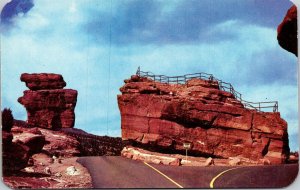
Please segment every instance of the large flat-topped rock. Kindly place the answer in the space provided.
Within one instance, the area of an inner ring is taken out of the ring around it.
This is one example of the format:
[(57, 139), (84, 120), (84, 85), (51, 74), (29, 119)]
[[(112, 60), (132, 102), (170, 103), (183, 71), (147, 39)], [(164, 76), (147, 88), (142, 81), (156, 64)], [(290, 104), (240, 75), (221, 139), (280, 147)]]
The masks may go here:
[(35, 90), (52, 89), (63, 89), (66, 85), (66, 83), (63, 78), (62, 75), (58, 74), (48, 73), (32, 73), (34, 74), (23, 73), (21, 76), (21, 81), (25, 82), (27, 87), (31, 90)]
[(272, 164), (284, 163), (289, 154), (289, 150), (287, 128), (287, 124), (280, 116), (280, 112), (261, 112), (257, 110), (245, 108), (247, 107), (231, 93), (223, 90), (219, 86), (218, 81), (199, 79), (192, 79), (188, 80), (183, 84), (171, 84), (158, 82), (145, 77), (136, 75), (125, 81), (125, 85), (119, 89), (123, 93), (118, 96), (118, 103), (121, 114), (121, 118), (122, 138), (133, 142), (133, 145), (158, 151), (164, 151), (176, 153), (180, 152), (184, 153), (183, 143), (191, 143), (190, 153), (195, 155), (225, 158), (240, 156), (258, 162), (263, 162), (264, 159), (268, 159)]

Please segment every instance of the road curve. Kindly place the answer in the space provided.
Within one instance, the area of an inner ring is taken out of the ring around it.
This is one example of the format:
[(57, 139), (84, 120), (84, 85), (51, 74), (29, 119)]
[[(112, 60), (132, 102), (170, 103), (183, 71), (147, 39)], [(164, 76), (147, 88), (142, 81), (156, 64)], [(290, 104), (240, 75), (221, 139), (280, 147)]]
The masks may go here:
[(103, 156), (101, 157), (83, 157), (78, 159), (78, 162), (84, 166), (88, 169), (92, 177), (92, 183), (94, 188), (150, 188), (177, 188), (177, 186), (146, 165), (142, 162), (133, 161), (125, 158), (116, 156), (111, 156), (107, 157)]
[(238, 167), (238, 168), (227, 166), (198, 167), (186, 166), (170, 166), (151, 164), (145, 164), (142, 162), (129, 159), (117, 156), (106, 157), (84, 157), (78, 158), (78, 162), (80, 163), (88, 169), (92, 177), (94, 188), (183, 188), (210, 188), (212, 184), (213, 188), (264, 188), (285, 187), (292, 183), (298, 174), (298, 164), (264, 166), (254, 166)]
[(299, 168), (298, 164), (288, 164), (284, 165), (277, 165), (265, 166), (245, 167), (232, 170), (223, 174), (220, 178), (216, 180), (214, 184), (214, 188), (219, 188), (223, 187), (230, 188), (258, 188), (256, 187), (263, 188), (281, 188), (286, 187), (293, 183), (297, 176)]

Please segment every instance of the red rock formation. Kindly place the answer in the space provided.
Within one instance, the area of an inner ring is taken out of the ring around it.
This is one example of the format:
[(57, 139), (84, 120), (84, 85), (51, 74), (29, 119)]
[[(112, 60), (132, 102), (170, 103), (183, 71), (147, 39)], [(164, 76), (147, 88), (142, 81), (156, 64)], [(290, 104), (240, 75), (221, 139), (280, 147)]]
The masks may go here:
[(21, 81), (25, 82), (27, 87), (32, 90), (25, 90), (24, 95), (17, 100), (26, 108), (28, 117), (27, 121), (29, 126), (54, 129), (61, 128), (73, 128), (75, 120), (75, 115), (74, 110), (76, 105), (77, 99), (77, 91), (70, 89), (62, 89), (66, 84), (61, 75), (55, 74), (28, 74), (26, 73), (21, 75)]
[(18, 142), (28, 147), (29, 149), (29, 153), (34, 154), (41, 153), (41, 152), (45, 153), (50, 156), (56, 155), (62, 157), (72, 157), (80, 155), (79, 147), (80, 143), (73, 137), (69, 135), (62, 131), (55, 131), (46, 129), (38, 128), (26, 128), (14, 126), (12, 129), (13, 138), (13, 142)]
[(297, 8), (294, 4), (288, 11), (285, 17), (280, 25), (278, 26), (277, 31), (278, 33), (277, 38), (280, 45), (280, 46), (288, 51), (294, 53), (297, 57), (298, 50), (297, 46), (298, 42), (297, 35)]
[(280, 118), (280, 113), (259, 112), (254, 110), (246, 109), (242, 103), (236, 99), (233, 94), (220, 90), (217, 81), (194, 79), (190, 80), (185, 84), (170, 84), (160, 83), (143, 77), (133, 76), (129, 80), (125, 80), (125, 84), (120, 90), (123, 94), (118, 96), (118, 103), (121, 114), (122, 139), (133, 141), (135, 145), (141, 146), (156, 150), (162, 150), (170, 152), (184, 152), (183, 142), (191, 142), (191, 149), (189, 152), (195, 155), (202, 155), (222, 158), (237, 157), (235, 156), (244, 157), (256, 161), (264, 159), (268, 159), (273, 163), (284, 163), (289, 153), (287, 129), (287, 124), (284, 120)]
[[(45, 137), (41, 132), (41, 131), (36, 128), (33, 128), (28, 130), (24, 129), (23, 128), (22, 133), (14, 133), (13, 131), (14, 137), (13, 142), (20, 143), (28, 147), (29, 149), (29, 151), (28, 151), (30, 155), (41, 152), (45, 144), (46, 144)], [(15, 132), (16, 131), (15, 129), (17, 128), (14, 128)]]
[(30, 156), (29, 152), (29, 148), (27, 146), (17, 142), (12, 142), (13, 136), (12, 134), (5, 131), (2, 131), (2, 154), (3, 166), (2, 164), (3, 172), (4, 174), (16, 171), (18, 171), (26, 167)]
[(21, 81), (25, 82), (27, 87), (31, 90), (40, 90), (47, 89), (45, 90), (54, 89), (63, 89), (66, 85), (65, 81), (64, 81), (62, 76), (57, 74), (42, 73), (38, 74), (31, 74), (25, 73), (21, 75)]
[[(30, 188), (35, 189), (52, 188), (57, 189), (69, 187), (74, 187), (74, 183), (79, 188), (91, 188), (91, 179), (87, 170), (75, 161), (80, 153), (79, 147), (81, 146), (80, 142), (74, 137), (67, 134), (61, 130), (57, 131), (47, 129), (22, 127), (14, 126), (10, 133), (2, 130), (2, 144), (3, 177), (2, 179), (6, 185), (14, 189)], [(71, 175), (67, 173), (67, 167), (75, 167), (77, 171), (80, 175)], [(75, 128), (64, 128), (71, 131)], [(20, 121), (17, 123), (24, 123)]]

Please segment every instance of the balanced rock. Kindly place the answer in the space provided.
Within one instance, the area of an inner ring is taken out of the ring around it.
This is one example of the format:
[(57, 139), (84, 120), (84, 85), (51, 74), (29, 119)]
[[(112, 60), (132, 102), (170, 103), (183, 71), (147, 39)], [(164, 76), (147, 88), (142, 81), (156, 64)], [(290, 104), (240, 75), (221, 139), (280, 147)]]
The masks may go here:
[(26, 74), (21, 74), (21, 81), (25, 81), (26, 85), (31, 90), (25, 90), (23, 96), (18, 99), (19, 103), (20, 103), (26, 108), (27, 112), (28, 119), (27, 121), (29, 126), (37, 127), (54, 129), (63, 128), (73, 128), (75, 120), (75, 115), (74, 110), (76, 105), (77, 99), (77, 91), (70, 89), (62, 89), (66, 84), (63, 79), (61, 75), (41, 73), (42, 74)]
[(296, 55), (296, 57), (298, 53), (297, 42), (298, 42), (297, 35), (297, 7), (294, 5), (288, 10), (285, 17), (280, 25), (278, 26), (277, 31), (277, 38), (280, 46), (290, 52)]
[(221, 90), (217, 81), (198, 79), (192, 79), (183, 84), (171, 84), (156, 82), (150, 79), (143, 77), (135, 76), (125, 81), (125, 85), (119, 89), (123, 94), (118, 96), (118, 103), (121, 114), (122, 139), (130, 141), (135, 145), (147, 149), (177, 153), (184, 153), (184, 148), (183, 143), (189, 142), (191, 145), (189, 152), (191, 154), (209, 157), (226, 158), (240, 156), (255, 161), (265, 158), (269, 159), (273, 164), (286, 162), (289, 152), (287, 128), (287, 123), (280, 117), (280, 113), (276, 112), (261, 112), (254, 110), (245, 108), (241, 101), (237, 100), (232, 93)]

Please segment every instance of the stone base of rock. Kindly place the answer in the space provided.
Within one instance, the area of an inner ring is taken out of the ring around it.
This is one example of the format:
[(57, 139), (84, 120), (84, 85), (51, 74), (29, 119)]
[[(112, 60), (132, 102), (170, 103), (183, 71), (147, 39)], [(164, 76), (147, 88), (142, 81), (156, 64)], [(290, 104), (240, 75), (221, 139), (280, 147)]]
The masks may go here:
[(211, 166), (234, 166), (245, 165), (249, 166), (254, 165), (267, 165), (271, 164), (271, 161), (266, 159), (262, 159), (258, 161), (254, 161), (247, 158), (241, 157), (229, 157), (228, 159), (214, 158), (208, 157), (210, 158), (198, 157), (188, 156), (177, 154), (166, 154), (154, 152), (139, 148), (128, 146), (121, 151), (121, 156), (131, 159), (145, 162), (149, 163), (166, 165), (175, 166), (200, 166), (204, 167)]
[(150, 163), (168, 165), (179, 166), (181, 160), (178, 158), (169, 156), (165, 156), (162, 154), (154, 154), (149, 151), (144, 150), (142, 149), (130, 147), (124, 147), (124, 148), (121, 153), (122, 156), (135, 160), (146, 161), (144, 162)]

